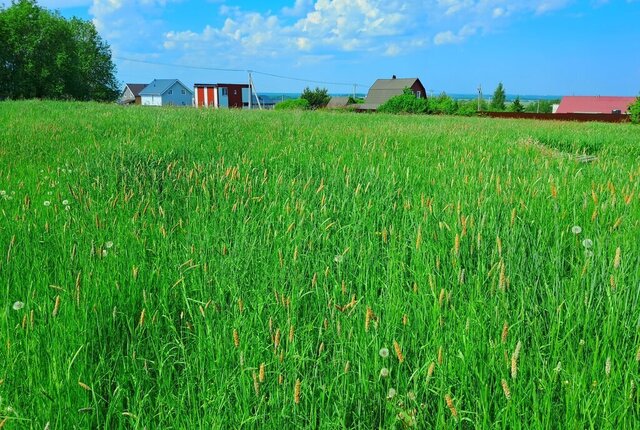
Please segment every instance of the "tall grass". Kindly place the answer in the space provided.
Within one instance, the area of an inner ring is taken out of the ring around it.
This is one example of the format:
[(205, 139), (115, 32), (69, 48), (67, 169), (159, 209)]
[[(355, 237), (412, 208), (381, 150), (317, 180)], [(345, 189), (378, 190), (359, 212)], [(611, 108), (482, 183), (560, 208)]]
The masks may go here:
[(135, 108), (55, 102), (3, 102), (0, 109), (0, 422), (10, 428), (211, 428), (633, 428), (639, 420), (640, 170), (637, 130), (629, 125), (549, 123), (471, 118), (377, 116), (312, 112), (252, 112)]

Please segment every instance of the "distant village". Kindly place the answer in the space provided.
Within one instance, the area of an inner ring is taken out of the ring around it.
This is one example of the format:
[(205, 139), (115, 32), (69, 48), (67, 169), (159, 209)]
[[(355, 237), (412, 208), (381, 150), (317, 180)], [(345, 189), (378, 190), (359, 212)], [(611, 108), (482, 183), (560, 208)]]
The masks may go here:
[[(192, 89), (177, 79), (154, 79), (150, 84), (127, 83), (123, 90), (118, 103), (148, 106), (178, 106), (223, 109), (234, 108), (239, 109), (272, 108), (277, 102), (258, 96), (249, 84), (229, 83), (195, 83)], [(636, 97), (596, 96), (564, 96), (560, 103), (553, 105), (553, 113), (559, 120), (562, 115), (573, 115), (574, 120), (581, 115), (597, 115), (601, 118), (605, 116), (627, 115), (629, 106), (635, 101)], [(377, 79), (369, 90), (364, 102), (356, 105), (354, 110), (373, 112), (394, 96), (402, 95), (405, 89), (410, 89), (416, 98), (427, 98), (427, 91), (419, 78), (398, 78), (394, 75), (391, 79)], [(327, 108), (345, 108), (350, 102), (350, 97), (332, 97)], [(506, 112), (491, 113), (491, 116), (511, 116)]]

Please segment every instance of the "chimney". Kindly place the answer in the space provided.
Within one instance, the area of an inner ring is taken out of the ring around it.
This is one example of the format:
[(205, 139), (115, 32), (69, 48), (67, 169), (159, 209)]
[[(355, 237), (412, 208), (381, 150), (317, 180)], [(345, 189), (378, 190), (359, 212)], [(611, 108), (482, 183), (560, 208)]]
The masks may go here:
[(396, 74), (392, 75), (392, 79), (396, 79), (396, 75), (394, 75)]

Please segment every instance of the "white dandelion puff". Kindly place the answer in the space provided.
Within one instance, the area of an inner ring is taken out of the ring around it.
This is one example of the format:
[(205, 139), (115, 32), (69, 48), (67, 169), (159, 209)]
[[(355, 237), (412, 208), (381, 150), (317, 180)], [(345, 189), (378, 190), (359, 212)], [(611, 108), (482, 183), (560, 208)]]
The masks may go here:
[(338, 264), (340, 264), (343, 260), (343, 255), (339, 254), (334, 257), (334, 262)]
[(13, 305), (13, 309), (17, 311), (23, 309), (25, 305), (24, 303), (20, 301), (16, 301)]
[(389, 388), (387, 395), (387, 399), (393, 399), (396, 395), (396, 390), (393, 388)]
[(62, 203), (64, 206), (68, 206), (69, 205), (69, 201), (65, 199), (65, 200), (62, 201)]
[(51, 204), (51, 202), (49, 201), (44, 201), (44, 205), (45, 207), (49, 207)]
[(593, 241), (590, 239), (584, 239), (582, 242), (583, 247), (587, 249), (592, 248), (593, 246)]
[(388, 377), (390, 372), (389, 371), (387, 368), (383, 367), (380, 371), (380, 377), (384, 378)]
[(6, 190), (0, 190), (0, 196), (5, 196), (7, 194)]
[(379, 354), (382, 358), (386, 358), (388, 357), (390, 353), (388, 348), (384, 347), (380, 349)]
[(108, 249), (112, 248), (114, 244), (113, 241), (108, 241), (105, 243), (105, 247)]
[(594, 256), (594, 255), (593, 251), (592, 251), (588, 249), (587, 248), (584, 252), (585, 257), (590, 258)]
[(574, 225), (571, 230), (573, 234), (577, 235), (581, 233), (582, 232), (582, 228), (578, 225)]
[(105, 257), (108, 255), (108, 251), (105, 249), (103, 249), (102, 252), (102, 256)]

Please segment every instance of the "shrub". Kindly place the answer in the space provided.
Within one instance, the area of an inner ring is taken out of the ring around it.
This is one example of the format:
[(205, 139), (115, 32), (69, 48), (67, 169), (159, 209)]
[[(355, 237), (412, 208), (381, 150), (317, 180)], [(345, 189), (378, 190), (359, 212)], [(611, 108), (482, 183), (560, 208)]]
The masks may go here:
[(387, 113), (401, 113), (424, 114), (429, 112), (429, 104), (426, 98), (417, 98), (409, 88), (404, 90), (402, 95), (395, 96), (377, 108), (378, 112)]
[(640, 124), (640, 96), (638, 96), (638, 97), (634, 103), (633, 103), (629, 106), (629, 110), (631, 121), (632, 123), (636, 124)]
[(331, 98), (328, 94), (328, 90), (326, 88), (322, 88), (316, 87), (316, 89), (312, 90), (307, 86), (303, 91), (300, 98), (308, 101), (309, 105), (309, 108), (314, 109), (322, 108), (326, 106), (329, 102)]
[(276, 110), (308, 110), (310, 107), (308, 100), (304, 99), (289, 99), (276, 104), (274, 108)]

